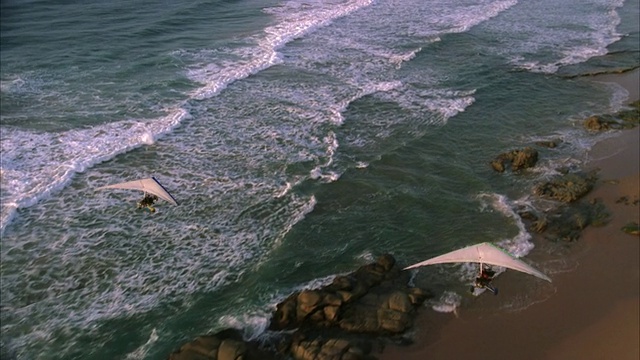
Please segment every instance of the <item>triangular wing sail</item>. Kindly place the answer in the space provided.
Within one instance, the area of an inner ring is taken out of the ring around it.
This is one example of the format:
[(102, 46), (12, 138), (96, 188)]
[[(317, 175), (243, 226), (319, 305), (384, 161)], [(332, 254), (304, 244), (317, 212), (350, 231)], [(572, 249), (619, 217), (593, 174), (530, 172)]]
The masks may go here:
[(115, 184), (101, 187), (97, 189), (97, 190), (114, 188), (115, 189), (140, 190), (157, 196), (175, 205), (178, 205), (178, 203), (175, 199), (159, 182), (154, 176), (150, 178), (137, 180)]
[(483, 243), (470, 246), (441, 255), (412, 265), (405, 268), (405, 270), (427, 265), (446, 263), (471, 262), (487, 264), (509, 268), (533, 275), (547, 281), (551, 282), (551, 279), (543, 273), (521, 260), (516, 258), (503, 250), (489, 243)]

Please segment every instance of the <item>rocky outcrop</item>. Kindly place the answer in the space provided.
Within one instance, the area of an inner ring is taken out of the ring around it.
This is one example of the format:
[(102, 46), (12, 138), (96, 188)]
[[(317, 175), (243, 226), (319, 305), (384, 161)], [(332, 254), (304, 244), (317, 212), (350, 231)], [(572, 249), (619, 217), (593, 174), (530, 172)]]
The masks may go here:
[(270, 322), (269, 331), (279, 334), (276, 342), (264, 341), (260, 343), (244, 341), (236, 330), (226, 330), (213, 335), (201, 336), (186, 344), (170, 355), (169, 360), (227, 360), (278, 359), (313, 360), (368, 360), (376, 358), (371, 354), (374, 340), (381, 336), (394, 337), (410, 329), (418, 307), (431, 295), (421, 288), (407, 287), (409, 273), (401, 270), (396, 264), (393, 256), (387, 254), (347, 275), (337, 276), (329, 285), (316, 289), (309, 289), (294, 293), (277, 305)]
[[(621, 74), (632, 71), (639, 68), (640, 66), (632, 66), (630, 67), (609, 69), (593, 71), (584, 73), (569, 75), (561, 75), (562, 77), (570, 79), (574, 78), (583, 77), (591, 77), (601, 75), (617, 74)], [(617, 53), (615, 52), (608, 52), (609, 55)]]
[(630, 109), (622, 110), (618, 112), (615, 116), (620, 119), (623, 123), (625, 128), (634, 127), (640, 124), (640, 100), (633, 103), (629, 104)]
[(530, 147), (526, 147), (523, 149), (518, 149), (498, 155), (491, 163), (492, 168), (499, 172), (504, 172), (509, 165), (513, 171), (534, 167), (538, 160), (538, 151)]
[(248, 342), (244, 341), (241, 334), (237, 331), (232, 329), (228, 329), (212, 335), (200, 336), (191, 342), (184, 344), (179, 350), (169, 355), (169, 360), (267, 360), (276, 359), (275, 355), (267, 351), (260, 349), (258, 343)]
[(636, 126), (640, 123), (640, 101), (636, 101), (636, 102), (629, 104), (630, 109), (625, 109), (613, 114), (597, 115), (591, 116), (584, 120), (583, 125), (586, 129), (593, 132), (604, 131), (614, 129), (618, 130), (621, 129), (632, 128)]
[(270, 326), (271, 330), (285, 330), (304, 326), (323, 327), (337, 327), (350, 332), (377, 333), (400, 333), (412, 326), (411, 315), (415, 310), (427, 297), (427, 293), (418, 288), (406, 288), (408, 274), (395, 266), (395, 261), (391, 255), (384, 255), (372, 264), (366, 265), (349, 275), (336, 277), (331, 284), (320, 289), (303, 291), (293, 294), (278, 305)]
[(294, 335), (289, 348), (289, 358), (297, 360), (374, 360), (377, 358), (373, 354), (373, 346), (371, 341), (353, 338), (349, 339), (343, 338), (324, 338), (320, 336), (310, 338), (299, 332)]
[(583, 123), (583, 126), (590, 131), (601, 131), (610, 129), (610, 125), (616, 123), (597, 115), (588, 117)]
[(595, 174), (589, 174), (571, 173), (555, 177), (550, 181), (537, 185), (534, 189), (534, 194), (544, 197), (567, 203), (573, 202), (579, 199), (588, 193), (592, 189), (596, 179)]
[(589, 202), (582, 200), (575, 203), (566, 203), (554, 208), (548, 210), (543, 213), (537, 213), (527, 209), (521, 209), (517, 211), (530, 232), (540, 234), (548, 240), (553, 241), (573, 242), (579, 239), (583, 230), (588, 226), (601, 226), (606, 224), (610, 219), (610, 215), (603, 204), (599, 201), (593, 200)]

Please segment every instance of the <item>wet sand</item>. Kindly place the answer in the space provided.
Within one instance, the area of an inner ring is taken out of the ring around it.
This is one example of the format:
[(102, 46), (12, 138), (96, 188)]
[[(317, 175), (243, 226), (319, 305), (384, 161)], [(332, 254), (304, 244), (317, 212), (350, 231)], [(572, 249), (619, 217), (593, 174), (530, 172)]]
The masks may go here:
[[(497, 297), (487, 293), (475, 298), (465, 300), (457, 313), (437, 313), (425, 307), (417, 318), (414, 330), (414, 344), (407, 346), (388, 345), (379, 357), (381, 360), (464, 359), (516, 359), (520, 360), (601, 359), (640, 360), (640, 237), (621, 232), (621, 227), (632, 221), (640, 222), (640, 206), (632, 202), (640, 196), (640, 128), (621, 131), (619, 136), (600, 143), (590, 152), (589, 168), (598, 168), (600, 180), (588, 198), (601, 200), (611, 214), (611, 221), (602, 227), (588, 227), (577, 242), (566, 245), (566, 269), (550, 274), (553, 284), (507, 272), (496, 279), (495, 283), (501, 290)], [(547, 240), (533, 238), (536, 248), (526, 257), (536, 264), (543, 264), (550, 258), (558, 258), (558, 245), (551, 246)], [(604, 75), (596, 80), (616, 80), (622, 86), (629, 87), (630, 101), (638, 99), (637, 71), (618, 75)], [(536, 303), (526, 307), (533, 298)], [(629, 201), (619, 201), (626, 196)]]

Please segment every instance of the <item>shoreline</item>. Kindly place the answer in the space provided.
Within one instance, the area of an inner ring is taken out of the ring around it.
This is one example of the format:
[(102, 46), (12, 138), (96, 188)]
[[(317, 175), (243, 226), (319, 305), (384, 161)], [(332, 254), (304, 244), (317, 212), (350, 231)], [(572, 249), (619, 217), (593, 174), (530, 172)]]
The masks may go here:
[[(546, 286), (523, 280), (512, 272), (503, 273), (495, 282), (502, 289), (498, 297), (483, 295), (466, 303), (454, 313), (438, 313), (423, 306), (414, 326), (414, 344), (407, 346), (389, 344), (379, 356), (380, 360), (456, 359), (471, 356), (478, 358), (546, 359), (550, 360), (571, 358), (594, 359), (639, 359), (640, 355), (639, 306), (640, 302), (639, 237), (626, 234), (619, 229), (631, 221), (638, 221), (640, 214), (638, 204), (632, 202), (639, 197), (640, 129), (636, 127), (630, 130), (624, 130), (617, 136), (599, 143), (590, 151), (586, 170), (598, 169), (599, 181), (587, 196), (588, 200), (600, 200), (611, 214), (610, 221), (603, 227), (587, 227), (577, 242), (567, 244), (566, 270), (552, 274), (553, 284)], [(626, 89), (630, 95), (626, 103), (638, 100), (638, 69), (621, 74), (609, 74), (593, 76), (592, 81), (615, 82)], [(544, 262), (545, 252), (557, 251), (558, 246), (550, 246), (549, 241), (532, 235), (536, 247), (528, 256), (529, 260)], [(521, 309), (509, 311), (509, 306), (517, 308), (519, 293), (538, 301)], [(619, 201), (624, 195), (631, 199), (631, 205)]]
[[(640, 302), (640, 241), (620, 229), (631, 221), (639, 221), (640, 127), (623, 130), (595, 145), (587, 155), (587, 162), (580, 170), (597, 172), (598, 181), (584, 198), (594, 207), (603, 205), (611, 215), (603, 227), (586, 227), (577, 241), (551, 240), (533, 230), (531, 236), (535, 247), (527, 256), (527, 261), (553, 279), (550, 283), (510, 270), (493, 280), (500, 291), (499, 297), (486, 294), (476, 297), (463, 292), (461, 305), (452, 313), (437, 312), (422, 304), (428, 296), (424, 289), (406, 287), (409, 278), (401, 279), (401, 287), (393, 291), (393, 282), (399, 272), (392, 255), (388, 254), (325, 287), (294, 293), (278, 305), (269, 325), (271, 331), (299, 329), (270, 347), (253, 340), (246, 341), (237, 329), (226, 329), (217, 333), (199, 336), (170, 354), (169, 359), (193, 359), (201, 355), (228, 356), (229, 348), (248, 359), (268, 359), (281, 356), (310, 359), (317, 354), (343, 354), (350, 358), (373, 358), (381, 360), (455, 359), (463, 357), (532, 360), (557, 360), (569, 358), (634, 360), (640, 358), (639, 306)], [(616, 76), (617, 84), (627, 89), (629, 103), (636, 101), (639, 91), (634, 87), (640, 71), (636, 70)], [(358, 339), (359, 334), (382, 334), (371, 339)], [(611, 82), (608, 74), (592, 79), (599, 82)], [(379, 286), (386, 290), (369, 292), (369, 286)], [(335, 333), (324, 329), (328, 326), (340, 329)], [(608, 128), (604, 114), (603, 128)], [(386, 337), (387, 331), (397, 336)], [(310, 333), (298, 330), (305, 327)], [(369, 274), (360, 279), (362, 273)]]

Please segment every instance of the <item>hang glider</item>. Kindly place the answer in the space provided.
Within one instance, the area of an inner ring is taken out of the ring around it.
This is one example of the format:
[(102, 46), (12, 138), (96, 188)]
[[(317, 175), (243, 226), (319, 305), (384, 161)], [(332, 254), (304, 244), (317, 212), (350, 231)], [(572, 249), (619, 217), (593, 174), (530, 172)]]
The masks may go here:
[(178, 203), (172, 195), (160, 183), (154, 176), (150, 178), (142, 179), (110, 185), (97, 188), (97, 190), (110, 189), (115, 189), (138, 190), (142, 191), (146, 194), (152, 194), (157, 196), (173, 204), (174, 205), (178, 205)]
[(480, 263), (481, 270), (483, 264), (487, 264), (509, 268), (529, 274), (550, 282), (552, 280), (543, 273), (521, 260), (516, 258), (512, 255), (488, 242), (486, 242), (459, 249), (409, 266), (403, 269), (405, 270), (433, 264), (467, 262)]

